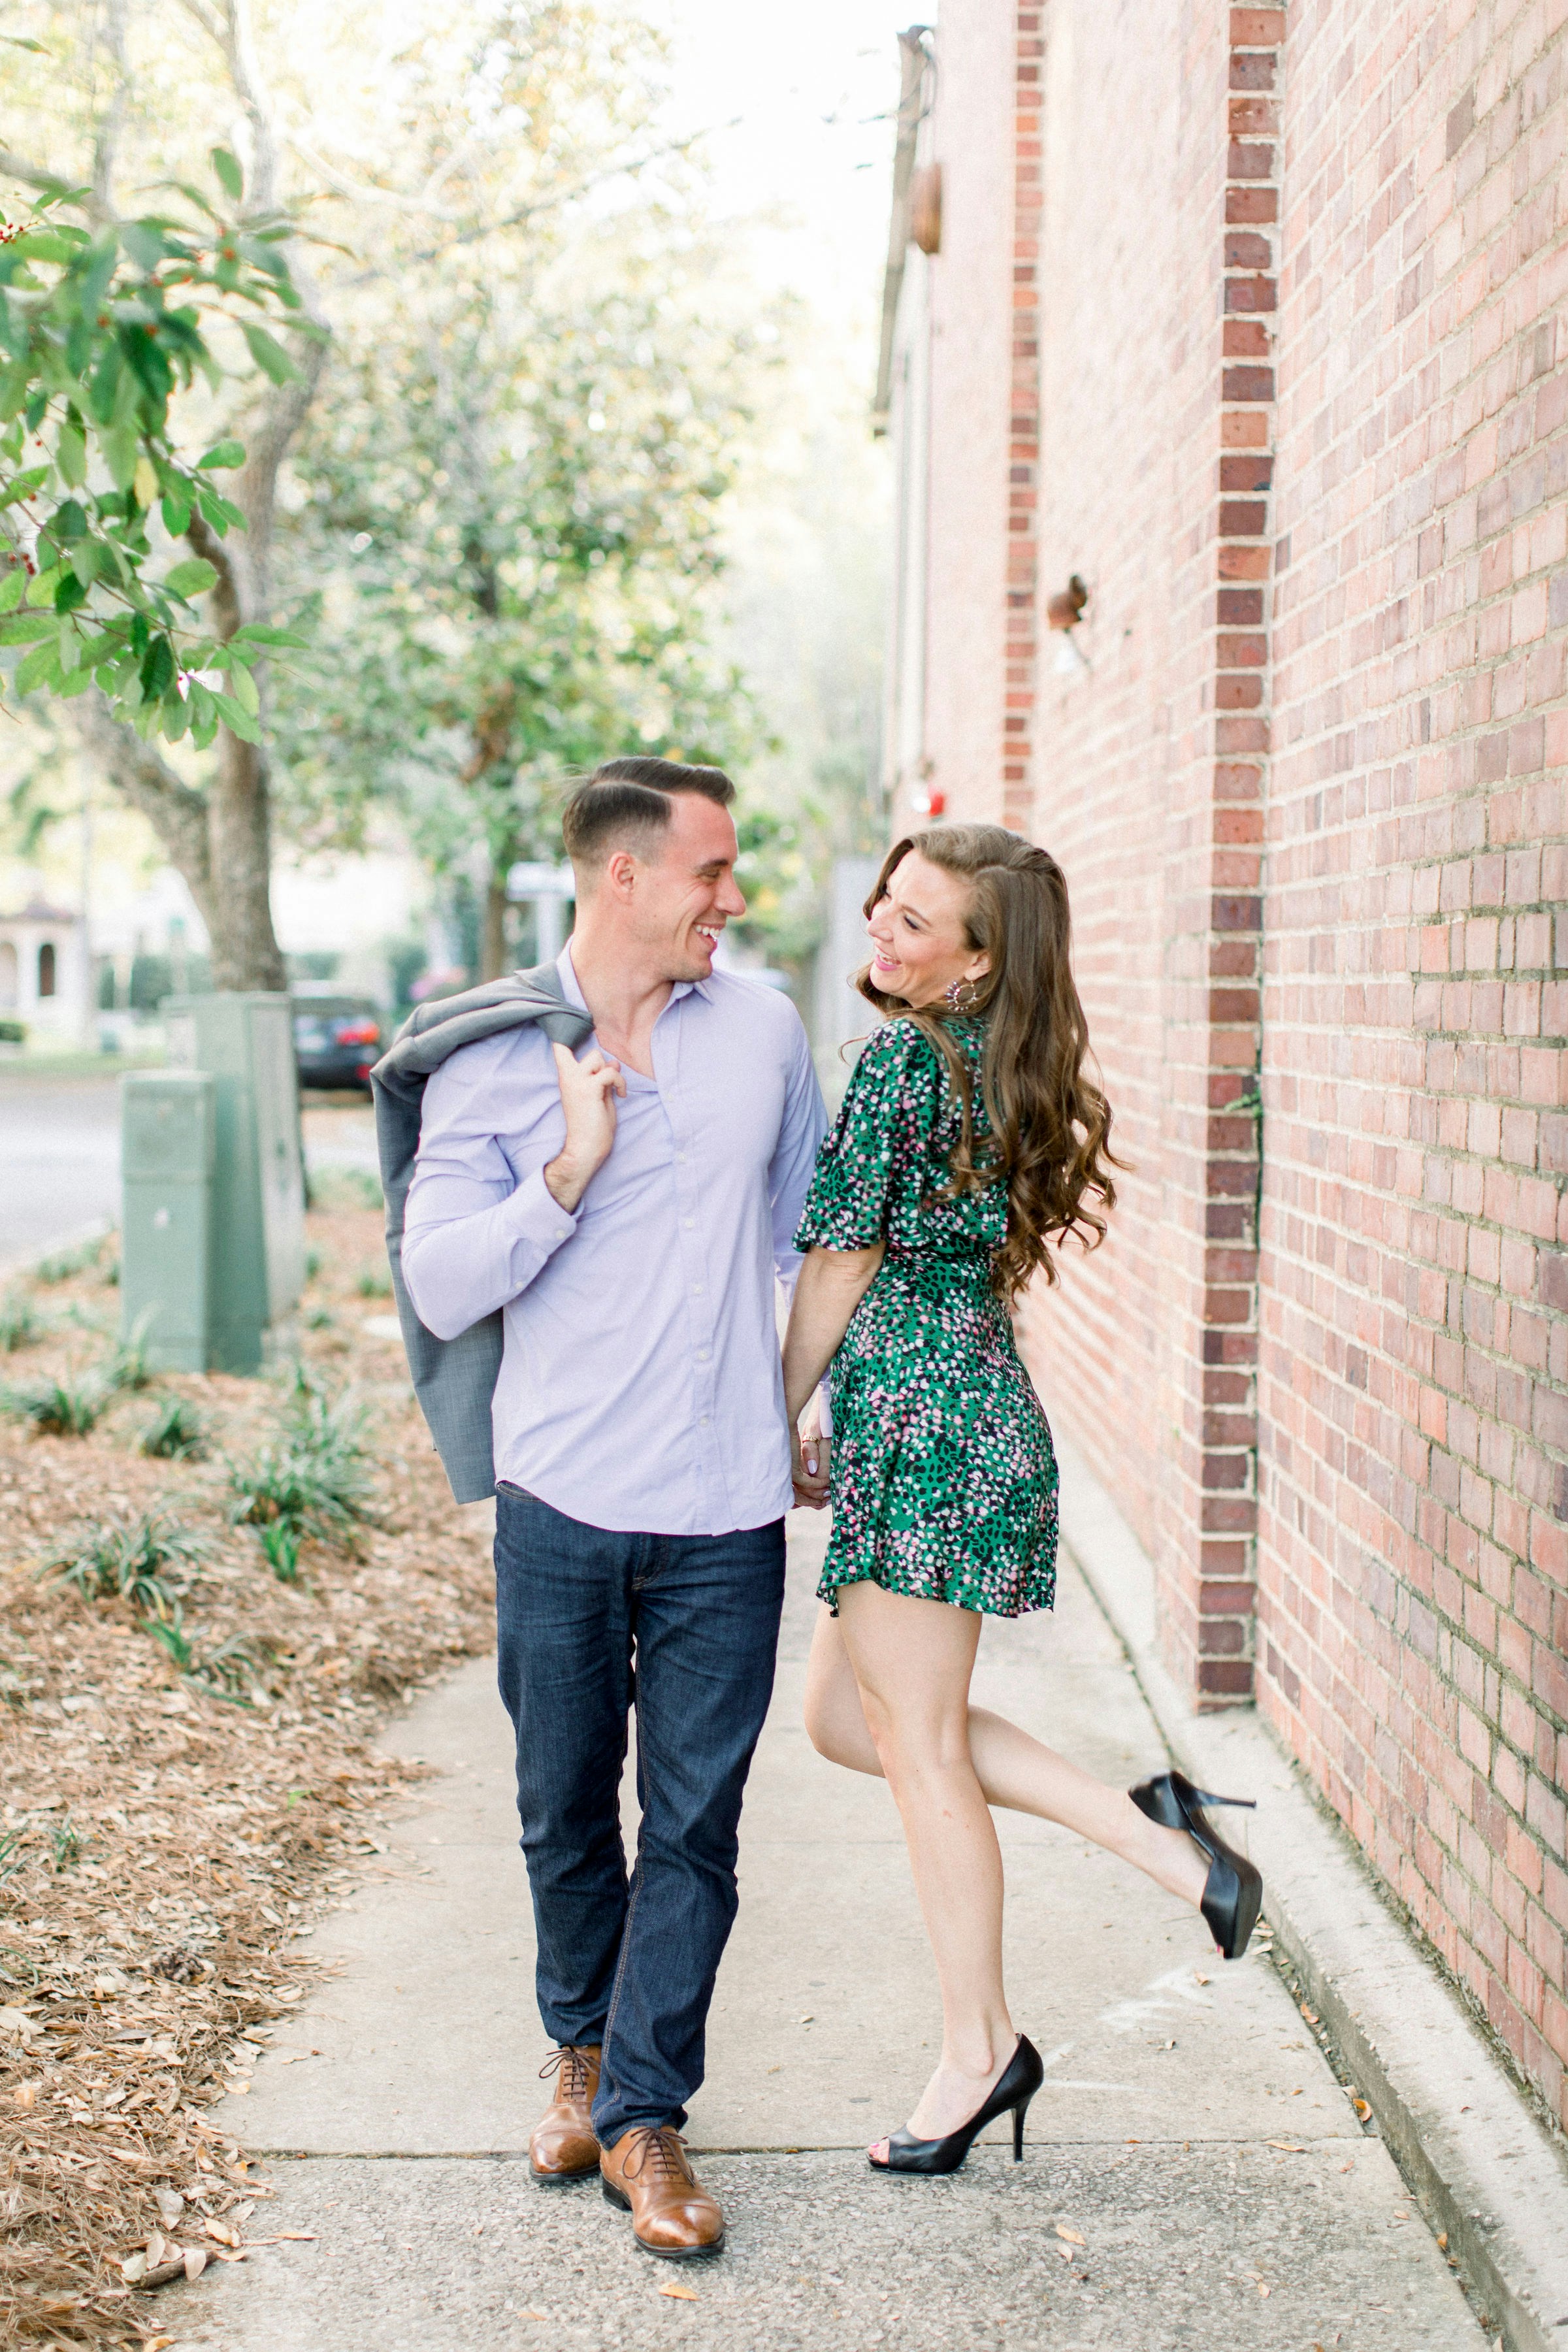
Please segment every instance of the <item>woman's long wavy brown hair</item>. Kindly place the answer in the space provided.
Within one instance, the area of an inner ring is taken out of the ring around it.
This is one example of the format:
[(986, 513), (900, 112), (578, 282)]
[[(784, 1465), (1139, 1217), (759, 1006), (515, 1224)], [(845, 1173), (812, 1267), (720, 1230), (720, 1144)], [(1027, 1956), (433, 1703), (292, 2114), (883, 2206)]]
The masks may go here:
[(953, 825), (921, 831), (902, 838), (889, 851), (865, 908), (868, 919), (887, 892), (890, 876), (911, 850), (971, 887), (964, 924), (968, 945), (991, 961), (965, 1008), (988, 1023), (981, 1081), (991, 1132), (976, 1152), (969, 1075), (939, 1007), (915, 1009), (873, 987), (868, 965), (855, 977), (859, 991), (879, 1011), (912, 1019), (943, 1055), (962, 1107), (962, 1130), (951, 1158), (952, 1196), (1005, 1180), (1008, 1195), (1007, 1234), (992, 1275), (998, 1295), (1012, 1302), (1041, 1265), (1050, 1284), (1059, 1279), (1048, 1245), (1052, 1237), (1075, 1233), (1086, 1249), (1099, 1245), (1116, 1196), (1110, 1170), (1126, 1165), (1110, 1153), (1111, 1108), (1084, 1067), (1089, 1053), (1088, 1026), (1071, 971), (1069, 898), (1062, 870), (1047, 852), (1010, 831), (993, 825)]

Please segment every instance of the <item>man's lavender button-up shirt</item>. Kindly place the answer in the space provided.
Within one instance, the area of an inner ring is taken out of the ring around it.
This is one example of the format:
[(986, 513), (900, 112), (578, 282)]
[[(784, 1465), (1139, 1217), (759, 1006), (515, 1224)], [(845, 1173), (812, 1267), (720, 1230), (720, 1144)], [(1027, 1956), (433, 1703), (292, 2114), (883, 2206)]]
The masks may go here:
[[(614, 1147), (572, 1214), (553, 1201), (542, 1174), (565, 1140), (552, 1045), (533, 1024), (462, 1048), (431, 1076), (425, 1096), (420, 1147), (407, 1202), (402, 1265), (410, 1298), (429, 1330), (448, 1339), (500, 1307), (505, 1347), (492, 1409), (496, 1474), (577, 1520), (606, 1529), (712, 1535), (766, 1524), (791, 1507), (792, 1485), (775, 1316), (774, 1274), (791, 1289), (799, 1263), (792, 1244), (826, 1119), (805, 1032), (787, 998), (756, 982), (717, 971), (707, 981), (676, 986), (652, 1033), (653, 1079), (627, 1069)], [(584, 1006), (568, 945), (557, 965), (567, 998)]]

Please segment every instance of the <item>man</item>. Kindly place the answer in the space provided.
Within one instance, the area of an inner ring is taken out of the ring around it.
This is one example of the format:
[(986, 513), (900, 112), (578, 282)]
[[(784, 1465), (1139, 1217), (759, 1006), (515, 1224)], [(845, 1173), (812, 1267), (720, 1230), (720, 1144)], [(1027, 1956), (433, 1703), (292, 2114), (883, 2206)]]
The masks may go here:
[[(593, 1037), (576, 1055), (531, 1023), (458, 1048), (429, 1077), (402, 1247), (402, 1276), (422, 1323), (446, 1341), (501, 1308), (505, 1339), (493, 1402), (500, 1683), (516, 1733), (518, 1801), (538, 1935), (537, 1998), (556, 2050), (556, 2096), (530, 2143), (533, 2179), (548, 2185), (602, 2171), (605, 2197), (630, 2210), (638, 2244), (670, 2260), (719, 2252), (724, 2218), (694, 2175), (679, 2132), (703, 2072), (706, 2012), (736, 1906), (737, 1828), (745, 1779), (771, 1696), (792, 1485), (774, 1318), (774, 1272), (794, 1280), (793, 1237), (825, 1119), (805, 1036), (787, 999), (713, 968), (724, 924), (742, 914), (730, 779), (714, 770), (631, 758), (606, 763), (572, 798), (563, 825), (578, 889), (576, 929), (556, 968), (565, 1000), (593, 1017)], [(640, 1832), (628, 1885), (617, 1804), (635, 1671)]]

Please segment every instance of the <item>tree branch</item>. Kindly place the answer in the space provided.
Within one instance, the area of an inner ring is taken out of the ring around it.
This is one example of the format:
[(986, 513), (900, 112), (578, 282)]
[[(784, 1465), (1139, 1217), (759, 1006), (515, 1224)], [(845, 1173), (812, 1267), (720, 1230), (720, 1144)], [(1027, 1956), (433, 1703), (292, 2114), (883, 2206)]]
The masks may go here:
[(211, 40), (222, 50), (225, 46), (225, 29), (202, 4), (202, 0), (181, 0), (181, 4)]
[(244, 621), (239, 582), (228, 548), (208, 524), (199, 509), (193, 509), (185, 535), (195, 552), (213, 565), (219, 577), (211, 591), (215, 635), (225, 644), (232, 638)]
[(149, 820), (168, 856), (185, 880), (211, 932), (214, 926), (207, 802), (203, 794), (186, 784), (150, 745), (112, 717), (103, 698), (95, 690), (77, 700), (73, 710), (82, 739), (113, 787)]

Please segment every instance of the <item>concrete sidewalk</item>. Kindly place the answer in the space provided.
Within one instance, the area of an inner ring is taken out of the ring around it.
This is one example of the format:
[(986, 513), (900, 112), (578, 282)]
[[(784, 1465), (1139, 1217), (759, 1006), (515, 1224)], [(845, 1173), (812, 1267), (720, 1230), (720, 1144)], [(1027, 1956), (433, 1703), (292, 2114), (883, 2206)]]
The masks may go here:
[[(268, 2166), (278, 2194), (250, 2227), (316, 2233), (167, 2293), (160, 2312), (180, 2352), (499, 2352), (500, 2347), (1000, 2345), (1157, 2352), (1245, 2338), (1262, 2352), (1479, 2352), (1486, 2340), (1381, 2141), (1364, 2133), (1263, 1950), (1224, 1969), (1194, 1916), (1118, 1863), (1040, 1823), (999, 1816), (1009, 1876), (1008, 1967), (1016, 2016), (1048, 2060), (1023, 2167), (1011, 2166), (997, 2133), (947, 2182), (888, 2180), (866, 2167), (863, 2144), (903, 2117), (929, 2068), (940, 2028), (933, 1982), (895, 1813), (883, 1786), (822, 1763), (798, 1727), (821, 1527), (796, 1530), (779, 1686), (742, 1822), (742, 1905), (714, 2003), (708, 2083), (694, 2103), (689, 2137), (730, 2215), (730, 2252), (713, 2265), (664, 2266), (644, 2257), (594, 2187), (540, 2192), (520, 2160), (542, 2095), (526, 1892), (509, 1784), (507, 1735), (486, 1661), (464, 1669), (411, 1710), (394, 1744), (441, 1768), (419, 1804), (395, 1826), (378, 1874), (319, 1927), (313, 1948), (342, 1969), (279, 2030), (247, 2095), (216, 2113)], [(1054, 1616), (986, 1628), (979, 1695), (1106, 1776), (1124, 1783), (1166, 1759), (1121, 1646), (1070, 1568)]]

